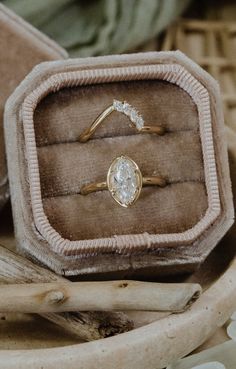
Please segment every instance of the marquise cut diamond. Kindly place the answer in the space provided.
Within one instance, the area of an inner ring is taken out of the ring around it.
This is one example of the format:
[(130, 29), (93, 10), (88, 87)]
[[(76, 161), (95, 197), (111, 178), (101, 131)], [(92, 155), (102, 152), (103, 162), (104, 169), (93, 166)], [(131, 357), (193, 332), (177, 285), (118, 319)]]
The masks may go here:
[(113, 108), (117, 111), (122, 113), (129, 117), (129, 118), (134, 125), (135, 125), (138, 130), (140, 130), (143, 128), (144, 124), (144, 120), (140, 114), (138, 113), (136, 109), (126, 102), (122, 102), (118, 100), (114, 100), (113, 103)]
[(113, 198), (122, 206), (126, 207), (134, 203), (137, 199), (139, 195), (142, 185), (142, 178), (141, 173), (136, 163), (131, 159), (125, 156), (122, 156), (115, 159), (111, 165), (108, 174), (107, 182), (108, 184), (108, 188)]

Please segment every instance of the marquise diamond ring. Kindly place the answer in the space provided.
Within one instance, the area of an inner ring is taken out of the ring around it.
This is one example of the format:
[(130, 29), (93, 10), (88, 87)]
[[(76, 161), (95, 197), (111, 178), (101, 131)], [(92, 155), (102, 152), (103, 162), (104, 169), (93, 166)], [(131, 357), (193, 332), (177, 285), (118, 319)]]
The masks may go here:
[(92, 183), (83, 185), (80, 190), (80, 194), (87, 195), (93, 192), (97, 191), (108, 190), (115, 201), (120, 205), (127, 208), (135, 203), (139, 197), (143, 186), (147, 186), (154, 185), (162, 187), (166, 186), (166, 181), (163, 177), (157, 176), (143, 177), (141, 172), (138, 166), (132, 159), (127, 156), (122, 155), (113, 160), (109, 168), (106, 181), (102, 182)]

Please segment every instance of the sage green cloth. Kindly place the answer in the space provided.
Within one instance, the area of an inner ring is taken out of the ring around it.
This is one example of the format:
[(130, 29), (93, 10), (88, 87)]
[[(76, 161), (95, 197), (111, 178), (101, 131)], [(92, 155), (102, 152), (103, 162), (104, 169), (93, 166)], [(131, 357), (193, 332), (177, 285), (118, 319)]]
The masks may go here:
[(48, 35), (62, 46), (66, 48), (71, 56), (83, 56), (100, 55), (116, 53), (121, 53), (133, 50), (153, 38), (165, 28), (173, 20), (182, 13), (191, 0), (82, 0), (2, 0), (3, 3), (36, 27)]

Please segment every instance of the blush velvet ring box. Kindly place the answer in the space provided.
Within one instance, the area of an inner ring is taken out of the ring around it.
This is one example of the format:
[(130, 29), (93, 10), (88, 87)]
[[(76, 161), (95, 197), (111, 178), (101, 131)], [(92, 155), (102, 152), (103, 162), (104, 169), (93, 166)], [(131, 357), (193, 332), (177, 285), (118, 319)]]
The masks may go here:
[[(218, 85), (211, 76), (180, 52), (153, 52), (147, 53), (68, 60), (42, 63), (33, 70), (9, 98), (5, 112), (5, 131), (9, 177), (17, 246), (22, 253), (61, 274), (70, 275), (111, 275), (115, 277), (153, 277), (157, 275), (191, 272), (199, 266), (233, 223), (233, 207), (221, 103)], [(144, 186), (136, 203), (127, 208), (117, 205), (107, 191), (94, 191), (85, 196), (79, 192), (86, 185), (103, 181), (111, 162), (122, 155), (131, 158), (138, 166), (143, 177), (163, 177), (168, 182), (165, 187)], [(142, 134), (132, 126), (127, 115), (116, 111), (106, 117), (106, 123), (100, 125), (86, 142), (80, 142), (79, 138), (105, 109), (111, 105), (114, 99), (127, 102), (141, 112), (143, 120), (153, 127), (163, 127), (165, 132), (162, 136), (146, 132)]]
[(0, 3), (0, 62), (1, 87), (0, 90), (0, 210), (5, 204), (9, 197), (8, 180), (3, 129), (3, 116), (4, 106), (7, 99), (21, 81), (31, 70), (34, 66), (43, 61), (62, 59), (66, 58), (67, 54), (65, 50), (22, 19), (12, 12), (2, 4)]

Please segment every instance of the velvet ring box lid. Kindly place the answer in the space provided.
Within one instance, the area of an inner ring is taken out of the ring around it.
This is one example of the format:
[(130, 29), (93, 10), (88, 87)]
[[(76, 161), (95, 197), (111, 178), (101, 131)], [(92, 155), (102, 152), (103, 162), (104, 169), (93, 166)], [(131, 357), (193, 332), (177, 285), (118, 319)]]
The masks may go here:
[[(17, 243), (20, 251), (46, 265), (58, 273), (67, 275), (112, 273), (112, 276), (127, 277), (143, 277), (182, 272), (190, 272), (200, 264), (223, 236), (233, 222), (233, 208), (227, 156), (223, 128), (223, 119), (218, 86), (214, 79), (180, 52), (154, 52), (139, 54), (101, 57), (42, 63), (31, 72), (7, 101), (5, 116), (5, 129), (10, 187)], [(163, 188), (145, 187), (135, 205), (127, 209), (116, 204), (107, 191), (96, 192), (86, 196), (80, 195), (80, 189), (83, 184), (103, 181), (112, 160), (122, 154), (131, 157), (139, 166), (143, 175), (160, 175), (166, 177), (169, 184)], [(166, 133), (162, 136), (138, 133), (130, 126), (126, 116), (117, 112), (112, 113), (87, 143), (78, 142), (78, 137), (106, 107), (112, 104), (113, 99), (126, 101), (139, 110), (146, 122), (165, 127)]]
[(7, 99), (21, 81), (31, 70), (34, 66), (43, 61), (62, 59), (67, 57), (66, 51), (60, 47), (55, 42), (51, 40), (0, 3), (0, 73), (1, 77), (0, 100), (0, 210), (5, 204), (9, 197), (8, 181), (8, 177), (5, 153), (5, 148), (3, 130), (3, 116), (4, 106)]

